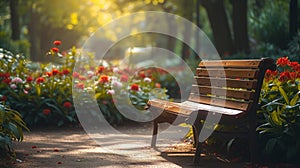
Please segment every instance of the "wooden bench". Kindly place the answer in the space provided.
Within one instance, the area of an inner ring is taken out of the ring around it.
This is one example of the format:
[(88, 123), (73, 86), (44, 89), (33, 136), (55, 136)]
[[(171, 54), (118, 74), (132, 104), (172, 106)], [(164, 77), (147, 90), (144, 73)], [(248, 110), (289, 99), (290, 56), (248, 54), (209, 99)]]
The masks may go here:
[[(275, 70), (276, 66), (273, 60), (269, 58), (264, 59), (250, 60), (219, 60), (201, 61), (196, 71), (195, 80), (195, 84), (193, 84), (189, 98), (186, 101), (178, 103), (155, 99), (149, 101), (150, 111), (154, 113), (160, 113), (158, 117), (154, 119), (153, 135), (152, 138), (151, 146), (155, 148), (158, 130), (158, 124), (166, 122), (175, 125), (182, 123), (187, 123), (191, 124), (193, 128), (194, 140), (196, 149), (193, 163), (198, 164), (200, 160), (201, 148), (201, 143), (199, 137), (201, 131), (203, 127), (200, 121), (204, 121), (209, 114), (220, 116), (219, 124), (228, 124), (236, 126), (236, 128), (246, 128), (246, 130), (237, 130), (233, 132), (227, 132), (229, 136), (236, 137), (243, 135), (249, 137), (249, 145), (251, 162), (256, 162), (257, 151), (256, 132), (256, 115), (260, 94), (265, 72), (268, 69)], [(220, 132), (214, 131), (212, 132), (216, 134)], [(211, 124), (215, 125), (218, 123), (213, 123)]]

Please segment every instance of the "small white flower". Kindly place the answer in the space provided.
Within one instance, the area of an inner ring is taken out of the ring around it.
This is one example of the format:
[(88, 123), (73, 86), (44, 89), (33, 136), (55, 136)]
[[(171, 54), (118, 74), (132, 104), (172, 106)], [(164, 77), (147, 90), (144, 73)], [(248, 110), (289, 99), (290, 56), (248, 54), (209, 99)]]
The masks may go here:
[(94, 72), (92, 71), (88, 71), (87, 73), (89, 77), (90, 77), (94, 76)]
[(9, 86), (13, 89), (16, 89), (17, 87), (17, 85), (16, 84), (12, 84)]
[(114, 73), (118, 73), (119, 71), (120, 70), (116, 67), (114, 67), (113, 70)]
[(120, 88), (124, 85), (122, 83), (116, 80), (112, 81), (112, 86), (115, 87)]
[(18, 77), (14, 77), (16, 78), (13, 78), (11, 82), (14, 83), (22, 83), (24, 81), (20, 78)]
[(118, 78), (115, 76), (111, 76), (111, 80), (112, 82), (117, 81)]
[(151, 78), (147, 77), (145, 77), (144, 80), (144, 82), (150, 83), (152, 81)]
[(116, 93), (115, 92), (114, 90), (108, 90), (107, 93), (108, 94), (112, 95)]

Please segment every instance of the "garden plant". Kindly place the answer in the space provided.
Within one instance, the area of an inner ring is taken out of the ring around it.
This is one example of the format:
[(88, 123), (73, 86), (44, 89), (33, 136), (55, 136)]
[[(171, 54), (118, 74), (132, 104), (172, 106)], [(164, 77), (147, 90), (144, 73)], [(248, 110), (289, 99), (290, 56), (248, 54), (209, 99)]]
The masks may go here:
[(257, 128), (259, 135), (259, 142), (262, 148), (262, 157), (268, 160), (286, 162), (299, 162), (298, 157), (300, 153), (300, 101), (299, 97), (300, 89), (300, 64), (297, 62), (292, 62), (286, 57), (282, 57), (277, 60), (277, 71), (267, 71), (261, 93), (261, 108), (259, 112), (259, 125)]

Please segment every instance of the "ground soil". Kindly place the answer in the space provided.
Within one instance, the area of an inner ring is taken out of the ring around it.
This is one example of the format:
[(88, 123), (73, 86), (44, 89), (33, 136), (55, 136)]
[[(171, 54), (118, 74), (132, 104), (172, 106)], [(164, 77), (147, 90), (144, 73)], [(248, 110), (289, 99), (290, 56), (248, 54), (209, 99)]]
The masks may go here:
[[(28, 168), (35, 167), (51, 168), (58, 167), (66, 167), (82, 168), (86, 167), (90, 168), (103, 167), (115, 168), (122, 167), (166, 167), (170, 168), (183, 167), (209, 167), (213, 168), (230, 167), (249, 167), (246, 162), (238, 161), (230, 161), (220, 156), (207, 154), (202, 157), (201, 164), (196, 166), (192, 164), (193, 156), (193, 149), (191, 145), (184, 143), (171, 144), (174, 142), (168, 142), (164, 145), (159, 147), (155, 150), (150, 148), (150, 144), (134, 144), (136, 141), (130, 141), (131, 145), (126, 146), (117, 150), (110, 151), (105, 149), (95, 141), (81, 128), (73, 128), (65, 127), (63, 128), (37, 128), (25, 133), (24, 142), (15, 142), (15, 147), (17, 156), (15, 161), (11, 162), (4, 162), (0, 163), (0, 167)], [(148, 125), (136, 125), (134, 124), (120, 127), (120, 130), (124, 130), (128, 133), (130, 133), (130, 137), (134, 138), (142, 135), (151, 133), (151, 127)], [(111, 138), (111, 135), (100, 135), (113, 145), (118, 146), (118, 145), (117, 138)], [(122, 141), (122, 137), (118, 139)]]

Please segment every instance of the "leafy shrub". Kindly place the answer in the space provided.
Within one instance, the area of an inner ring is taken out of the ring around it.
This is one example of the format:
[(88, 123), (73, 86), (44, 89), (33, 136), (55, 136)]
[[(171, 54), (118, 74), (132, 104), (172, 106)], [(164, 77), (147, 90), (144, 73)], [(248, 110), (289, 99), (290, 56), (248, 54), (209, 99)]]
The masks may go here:
[(23, 129), (29, 131), (20, 114), (16, 111), (11, 109), (4, 105), (0, 104), (0, 156), (3, 157), (9, 156), (14, 157), (15, 155), (12, 143), (12, 141), (16, 140), (17, 141), (22, 141), (23, 139)]
[(250, 31), (250, 36), (257, 40), (261, 43), (265, 43), (269, 45), (275, 45), (275, 49), (276, 48), (278, 47), (282, 49), (285, 48), (289, 40), (288, 23), (288, 5), (289, 4), (284, 1), (276, 1), (272, 2), (268, 1), (268, 2), (264, 4), (264, 7), (260, 9), (250, 8), (249, 27)]
[(257, 130), (259, 132), (259, 136), (263, 149), (263, 153), (266, 158), (275, 161), (281, 161), (296, 162), (300, 152), (300, 101), (299, 97), (300, 89), (300, 65), (296, 62), (292, 62), (286, 57), (282, 57), (277, 60), (277, 71), (267, 71), (261, 93), (261, 108), (258, 113), (260, 116), (260, 124)]
[(13, 41), (10, 39), (10, 35), (6, 32), (0, 31), (0, 48), (5, 48), (3, 49), (8, 50), (14, 53), (20, 53), (28, 57), (29, 56), (29, 52), (30, 44), (27, 40), (21, 40)]
[[(156, 82), (149, 75), (145, 75), (144, 71), (137, 73), (132, 69), (119, 69), (115, 67), (104, 66), (100, 61), (98, 65), (93, 58), (93, 55), (89, 54), (86, 58), (82, 57), (78, 51), (74, 48), (69, 51), (60, 53), (59, 50), (60, 41), (54, 41), (54, 47), (50, 49), (48, 56), (54, 59), (60, 58), (60, 64), (54, 64), (50, 63), (42, 64), (33, 63), (28, 60), (22, 55), (14, 55), (10, 52), (4, 51), (0, 64), (0, 88), (5, 99), (5, 103), (16, 110), (20, 110), (25, 121), (28, 125), (53, 124), (60, 126), (71, 123), (74, 124), (78, 123), (73, 101), (72, 97), (76, 96), (87, 95), (94, 91), (99, 106), (107, 121), (114, 125), (122, 122), (124, 118), (114, 106), (114, 100), (112, 95), (116, 93), (125, 94), (130, 97), (131, 101), (126, 103), (132, 103), (138, 109), (144, 108), (149, 97), (159, 97), (165, 99), (167, 98), (164, 90), (162, 94), (150, 91), (155, 88)], [(72, 88), (73, 83), (75, 89), (80, 91), (78, 95), (73, 95)], [(79, 69), (74, 70), (75, 60), (78, 60)]]

